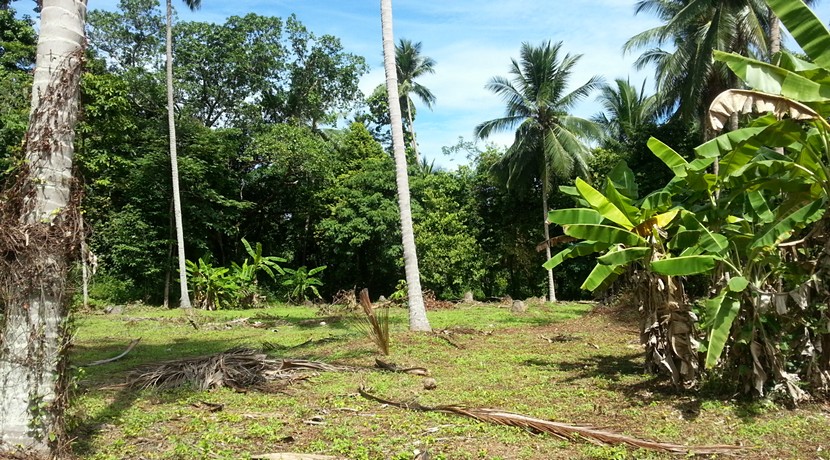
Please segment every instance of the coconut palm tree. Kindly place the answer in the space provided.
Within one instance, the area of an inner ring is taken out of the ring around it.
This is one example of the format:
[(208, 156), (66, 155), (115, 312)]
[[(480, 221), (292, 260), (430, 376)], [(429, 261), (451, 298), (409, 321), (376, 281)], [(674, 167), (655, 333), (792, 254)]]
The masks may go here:
[[(652, 12), (665, 23), (636, 35), (623, 46), (625, 51), (649, 48), (635, 61), (635, 68), (642, 69), (649, 65), (655, 66), (659, 103), (663, 115), (677, 115), (690, 121), (699, 122), (716, 96), (723, 91), (738, 86), (738, 81), (724, 64), (715, 62), (713, 58), (713, 50), (732, 52), (744, 55), (757, 54), (768, 55), (768, 49), (766, 35), (769, 17), (768, 9), (763, 0), (642, 0), (637, 4), (636, 13)], [(707, 139), (711, 137), (711, 133), (704, 133)]]
[(606, 134), (611, 138), (619, 142), (624, 143), (648, 124), (653, 123), (657, 117), (656, 95), (645, 96), (645, 80), (639, 91), (628, 80), (616, 79), (613, 84), (603, 84), (597, 99), (604, 111), (593, 117), (592, 120), (605, 128)]
[[(181, 308), (190, 309), (192, 305), (189, 297), (186, 273), (186, 259), (184, 247), (184, 240), (182, 218), (182, 210), (179, 186), (175, 118), (175, 106), (173, 82), (172, 28), (172, 0), (166, 0), (166, 76), (169, 136), (169, 144), (171, 163), (173, 191), (174, 214), (177, 242), (181, 297), (180, 304)], [(185, 4), (192, 10), (200, 8), (201, 0), (185, 0)]]
[[(546, 42), (537, 47), (523, 42), (520, 52), (520, 62), (513, 59), (510, 71), (512, 78), (493, 77), (485, 87), (502, 97), (507, 106), (505, 116), (482, 123), (475, 128), (475, 135), (479, 138), (485, 138), (495, 132), (515, 130), (515, 140), (497, 166), (507, 173), (508, 187), (526, 186), (536, 181), (541, 185), (545, 242), (550, 239), (547, 219), (549, 194), (556, 179), (570, 177), (574, 172), (586, 173), (588, 168), (586, 161), (591, 154), (583, 139), (600, 136), (600, 128), (592, 121), (570, 115), (569, 111), (580, 101), (601, 85), (602, 81), (599, 77), (594, 77), (571, 92), (567, 92), (568, 84), (574, 67), (581, 56), (566, 54), (560, 57), (562, 43)], [(552, 270), (548, 270), (549, 300), (556, 301)], [(549, 245), (546, 249), (547, 260), (551, 258)]]
[(43, 0), (33, 84), (30, 118), (25, 147), (26, 160), (14, 184), (0, 197), (0, 245), (5, 255), (0, 263), (0, 296), (4, 309), (0, 354), (0, 458), (10, 449), (22, 448), (44, 457), (61, 457), (58, 447), (66, 446), (63, 417), (67, 394), (66, 351), (68, 340), (65, 291), (69, 260), (77, 245), (78, 206), (71, 194), (74, 129), (77, 122), (80, 80), (84, 55), (86, 0)]
[(421, 42), (414, 43), (409, 40), (401, 39), (395, 49), (395, 53), (398, 85), (402, 109), (407, 119), (413, 149), (415, 164), (420, 162), (415, 130), (414, 125), (414, 106), (411, 95), (417, 96), (426, 107), (431, 109), (436, 101), (435, 95), (426, 87), (415, 81), (419, 77), (434, 73), (435, 62), (432, 58), (422, 55), (421, 50), (422, 46)]
[(431, 330), (426, 314), (421, 286), (412, 220), (407, 164), (403, 138), (402, 119), (395, 61), (395, 51), (392, 26), (392, 7), (391, 0), (381, 0), (381, 17), (384, 63), (390, 115), (394, 156), (396, 167), (396, 178), (401, 219), (402, 238), (409, 307), (409, 320), (410, 330), (417, 331), (427, 331)]

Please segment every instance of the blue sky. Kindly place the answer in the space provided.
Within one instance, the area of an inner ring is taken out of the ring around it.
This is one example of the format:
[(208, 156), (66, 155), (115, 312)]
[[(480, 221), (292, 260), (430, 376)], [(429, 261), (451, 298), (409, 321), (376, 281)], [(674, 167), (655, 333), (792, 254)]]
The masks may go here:
[[(593, 75), (601, 75), (607, 80), (629, 77), (638, 84), (651, 75), (633, 70), (634, 55), (623, 56), (621, 48), (628, 37), (659, 24), (650, 15), (634, 15), (635, 0), (393, 0), (394, 32), (396, 41), (401, 38), (423, 42), (423, 53), (436, 60), (436, 73), (419, 80), (436, 94), (437, 102), (432, 111), (419, 106), (415, 123), (422, 155), (449, 170), (467, 161), (463, 156), (452, 158), (441, 154), (441, 147), (455, 145), (460, 136), (473, 141), (473, 128), (480, 122), (504, 115), (501, 99), (484, 89), (486, 82), (495, 75), (507, 76), (511, 57), (517, 57), (522, 41), (537, 44), (547, 40), (563, 42), (563, 52), (584, 55), (575, 68), (572, 80), (574, 87), (585, 82)], [(291, 0), (203, 0), (202, 8), (195, 12), (188, 11), (183, 2), (176, 2), (180, 20), (223, 22), (229, 16), (250, 13), (285, 17), (293, 13), (315, 34), (329, 34), (339, 37), (347, 51), (364, 56), (372, 70), (361, 80), (361, 89), (367, 94), (384, 81), (382, 59), (379, 1)], [(575, 108), (575, 115), (590, 117), (600, 109), (591, 97)], [(826, 24), (830, 18), (830, 0), (819, 0), (815, 11)], [(89, 0), (89, 9), (115, 9), (118, 0)], [(506, 146), (513, 140), (510, 134), (502, 134), (490, 139)]]

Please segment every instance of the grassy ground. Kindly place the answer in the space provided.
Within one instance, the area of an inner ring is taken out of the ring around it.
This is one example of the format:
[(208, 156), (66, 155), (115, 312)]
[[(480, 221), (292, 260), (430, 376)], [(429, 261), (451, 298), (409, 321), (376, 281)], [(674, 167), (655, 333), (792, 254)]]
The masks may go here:
[[(428, 312), (434, 330), (455, 330), (450, 342), (438, 335), (406, 332), (406, 311), (397, 308), (390, 316), (393, 343), (389, 360), (403, 366), (426, 366), (437, 383), (437, 389), (425, 391), (422, 377), (370, 371), (320, 374), (273, 394), (227, 390), (204, 392), (189, 389), (133, 391), (117, 387), (128, 371), (141, 364), (218, 352), (239, 345), (259, 348), (269, 343), (273, 355), (371, 367), (376, 355), (374, 346), (345, 322), (333, 317), (321, 317), (313, 307), (284, 307), (245, 311), (199, 312), (200, 330), (194, 330), (178, 311), (132, 306), (120, 314), (81, 314), (76, 317), (77, 333), (72, 360), (77, 367), (77, 387), (69, 417), (76, 455), (88, 459), (235, 459), (266, 452), (299, 452), (325, 454), (345, 459), (412, 459), (414, 450), (428, 450), (433, 459), (574, 459), (668, 458), (665, 454), (561, 440), (516, 428), (493, 426), (450, 415), (406, 411), (360, 398), (356, 391), (362, 384), (388, 400), (416, 400), (425, 405), (455, 404), (502, 409), (561, 422), (596, 426), (643, 438), (685, 444), (739, 444), (750, 448), (741, 458), (830, 458), (830, 406), (815, 404), (788, 411), (766, 402), (742, 402), (723, 397), (675, 392), (663, 379), (643, 374), (635, 317), (582, 304), (533, 305), (526, 314), (516, 314), (496, 305), (462, 306), (455, 309)], [(142, 342), (123, 359), (97, 367), (83, 364), (119, 354), (134, 337)], [(222, 404), (222, 410), (213, 412), (202, 402)]]

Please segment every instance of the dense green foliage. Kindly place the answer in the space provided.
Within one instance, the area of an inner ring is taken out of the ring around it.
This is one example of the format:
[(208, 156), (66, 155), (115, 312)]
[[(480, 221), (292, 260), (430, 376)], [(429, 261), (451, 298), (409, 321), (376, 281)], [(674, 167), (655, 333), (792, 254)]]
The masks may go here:
[[(506, 102), (506, 116), (480, 124), (476, 135), (515, 129), (517, 142), (506, 148), (460, 141), (446, 152), (467, 154), (469, 164), (449, 172), (424, 162), (409, 164), (414, 225), (423, 287), (446, 299), (459, 299), (469, 290), (478, 298), (539, 296), (548, 285), (540, 254), (546, 242), (558, 253), (550, 262), (561, 299), (572, 299), (635, 287), (647, 321), (659, 325), (643, 331), (653, 369), (669, 368), (678, 384), (692, 385), (706, 366), (713, 375), (740, 375), (741, 383), (761, 394), (774, 383), (795, 386), (794, 374), (820, 388), (830, 365), (824, 278), (830, 271), (826, 246), (828, 174), (826, 109), (827, 31), (800, 2), (769, 1), (804, 49), (808, 60), (785, 53), (775, 56), (776, 66), (744, 57), (754, 51), (766, 58), (769, 18), (760, 2), (655, 1), (641, 2), (639, 10), (656, 12), (666, 24), (633, 37), (627, 47), (679, 44), (673, 52), (649, 50), (640, 61), (657, 65), (658, 94), (649, 95), (621, 78), (606, 86), (599, 77), (569, 91), (569, 77), (579, 57), (565, 53), (563, 43), (524, 44), (509, 77), (493, 77), (488, 87)], [(402, 248), (385, 91), (361, 95), (357, 82), (368, 70), (364, 58), (345, 51), (337, 37), (313, 34), (293, 15), (285, 19), (251, 14), (220, 23), (180, 22), (176, 26), (175, 61), (179, 163), (188, 269), (195, 300), (208, 309), (250, 306), (264, 298), (329, 299), (339, 290), (367, 287), (374, 297), (402, 291)], [(82, 84), (83, 119), (77, 130), (77, 176), (84, 188), (83, 210), (88, 244), (100, 264), (91, 291), (99, 300), (160, 302), (176, 296), (171, 196), (163, 70), (163, 14), (155, 0), (122, 0), (118, 12), (89, 12), (89, 56)], [(36, 34), (28, 18), (16, 19), (13, 10), (0, 10), (0, 166), (5, 179), (18, 163), (26, 123)], [(431, 105), (431, 93), (414, 79), (435, 69), (416, 41), (400, 41), (405, 102), (416, 96)], [(598, 88), (603, 112), (589, 121), (571, 116), (571, 108)], [(731, 115), (750, 104), (779, 115)], [(550, 209), (551, 235), (546, 235), (538, 222), (541, 208)], [(737, 91), (715, 98), (720, 91), (744, 85), (762, 92)], [(728, 26), (748, 17), (743, 36)], [(411, 129), (417, 113), (409, 106), (406, 123)], [(703, 119), (712, 100), (715, 122)], [(730, 131), (702, 145), (725, 126)]]

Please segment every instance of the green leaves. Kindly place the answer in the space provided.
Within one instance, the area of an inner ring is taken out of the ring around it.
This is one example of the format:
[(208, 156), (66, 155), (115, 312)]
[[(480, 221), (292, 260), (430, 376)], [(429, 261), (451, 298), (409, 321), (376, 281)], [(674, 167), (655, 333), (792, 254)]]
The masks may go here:
[(713, 368), (717, 363), (729, 338), (732, 325), (740, 310), (740, 299), (729, 294), (724, 291), (716, 297), (705, 302), (705, 306), (708, 318), (711, 318), (711, 325), (708, 329), (708, 345), (705, 363), (707, 368)]
[(611, 221), (619, 225), (628, 230), (634, 227), (629, 219), (618, 207), (602, 194), (580, 178), (576, 178), (576, 188), (583, 197), (602, 217)]
[(669, 258), (651, 262), (650, 266), (652, 270), (658, 273), (671, 276), (684, 276), (701, 274), (706, 273), (714, 269), (718, 258), (714, 256), (702, 255), (695, 255), (693, 256), (684, 256)]
[(638, 246), (647, 244), (645, 240), (636, 234), (619, 228), (606, 225), (569, 225), (564, 228), (564, 234), (577, 238), (611, 244), (623, 244), (629, 246)]
[(677, 177), (685, 177), (687, 174), (686, 168), (688, 167), (688, 162), (675, 151), (658, 139), (652, 137), (649, 139), (647, 144), (650, 150), (672, 170)]
[(800, 0), (766, 0), (773, 12), (777, 15), (796, 41), (810, 58), (819, 66), (830, 69), (830, 54), (828, 50), (830, 46), (830, 33), (822, 21)]

